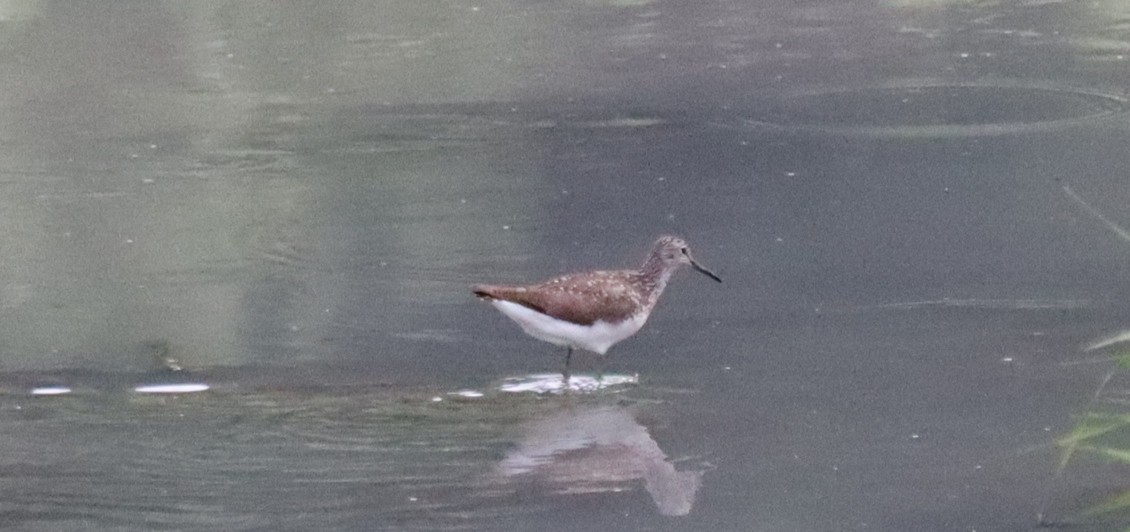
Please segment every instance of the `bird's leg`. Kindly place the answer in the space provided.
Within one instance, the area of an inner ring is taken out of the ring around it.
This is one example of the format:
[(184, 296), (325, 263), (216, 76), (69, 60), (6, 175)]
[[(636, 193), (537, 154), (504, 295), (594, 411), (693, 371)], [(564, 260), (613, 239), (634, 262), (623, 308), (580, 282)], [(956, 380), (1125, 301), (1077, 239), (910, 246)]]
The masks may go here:
[(564, 367), (562, 372), (563, 376), (563, 383), (566, 388), (568, 388), (570, 377), (570, 373), (569, 366), (571, 357), (573, 350), (573, 346), (567, 346), (567, 353), (565, 359)]

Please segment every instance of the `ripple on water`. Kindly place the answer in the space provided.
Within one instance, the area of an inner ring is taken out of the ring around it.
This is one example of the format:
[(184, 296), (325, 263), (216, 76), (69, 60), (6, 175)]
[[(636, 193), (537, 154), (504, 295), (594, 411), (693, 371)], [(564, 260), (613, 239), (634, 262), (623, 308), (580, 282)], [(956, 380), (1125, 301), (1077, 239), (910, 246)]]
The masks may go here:
[(714, 122), (719, 125), (802, 133), (874, 137), (916, 138), (1004, 135), (1040, 131), (1069, 126), (1127, 113), (1127, 99), (1121, 96), (1083, 89), (1015, 84), (947, 84), (910, 83), (897, 85), (837, 90), (818, 90), (799, 93), (779, 98), (730, 121)]

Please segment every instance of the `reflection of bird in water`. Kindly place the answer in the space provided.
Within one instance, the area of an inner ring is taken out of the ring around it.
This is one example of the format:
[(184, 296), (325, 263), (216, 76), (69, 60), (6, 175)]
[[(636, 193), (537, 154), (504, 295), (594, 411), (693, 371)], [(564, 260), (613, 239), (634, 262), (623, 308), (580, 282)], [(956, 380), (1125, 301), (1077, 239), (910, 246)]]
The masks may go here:
[(662, 514), (672, 516), (685, 515), (690, 512), (702, 477), (702, 471), (677, 471), (657, 444), (625, 407), (598, 407), (570, 408), (526, 425), (522, 440), (509, 452), (496, 469), (499, 476), (515, 481), (531, 481), (562, 494), (618, 491), (626, 482), (642, 478), (646, 489)]
[(677, 237), (665, 236), (657, 240), (648, 258), (639, 270), (593, 271), (563, 276), (533, 286), (474, 285), (472, 289), (475, 295), (490, 302), (501, 312), (516, 322), (531, 336), (567, 348), (563, 377), (569, 380), (569, 362), (574, 347), (603, 355), (615, 344), (635, 334), (643, 325), (662, 294), (671, 275), (684, 264), (721, 283), (720, 278), (697, 263), (690, 254), (686, 242)]

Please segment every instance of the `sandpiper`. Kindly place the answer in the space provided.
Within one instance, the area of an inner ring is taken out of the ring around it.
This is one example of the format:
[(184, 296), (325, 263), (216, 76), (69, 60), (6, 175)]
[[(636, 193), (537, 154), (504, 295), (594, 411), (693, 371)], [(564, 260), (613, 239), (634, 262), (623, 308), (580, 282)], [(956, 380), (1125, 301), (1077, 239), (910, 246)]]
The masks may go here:
[(562, 276), (539, 284), (526, 286), (488, 285), (473, 285), (472, 290), (475, 295), (490, 302), (502, 313), (519, 324), (526, 333), (541, 340), (567, 348), (563, 376), (566, 386), (569, 380), (569, 362), (574, 349), (582, 349), (603, 355), (615, 344), (633, 335), (643, 326), (674, 272), (683, 265), (687, 265), (720, 283), (720, 278), (696, 262), (692, 257), (685, 241), (674, 236), (663, 236), (657, 240), (649, 256), (639, 270), (593, 271)]

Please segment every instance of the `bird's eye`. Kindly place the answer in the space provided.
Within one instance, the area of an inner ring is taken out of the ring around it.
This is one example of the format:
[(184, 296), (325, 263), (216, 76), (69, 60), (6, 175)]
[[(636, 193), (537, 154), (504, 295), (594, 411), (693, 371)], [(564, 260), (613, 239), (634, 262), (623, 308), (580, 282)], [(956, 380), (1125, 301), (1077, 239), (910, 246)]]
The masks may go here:
[(683, 247), (679, 250), (685, 255), (688, 254), (688, 249), (687, 247)]

